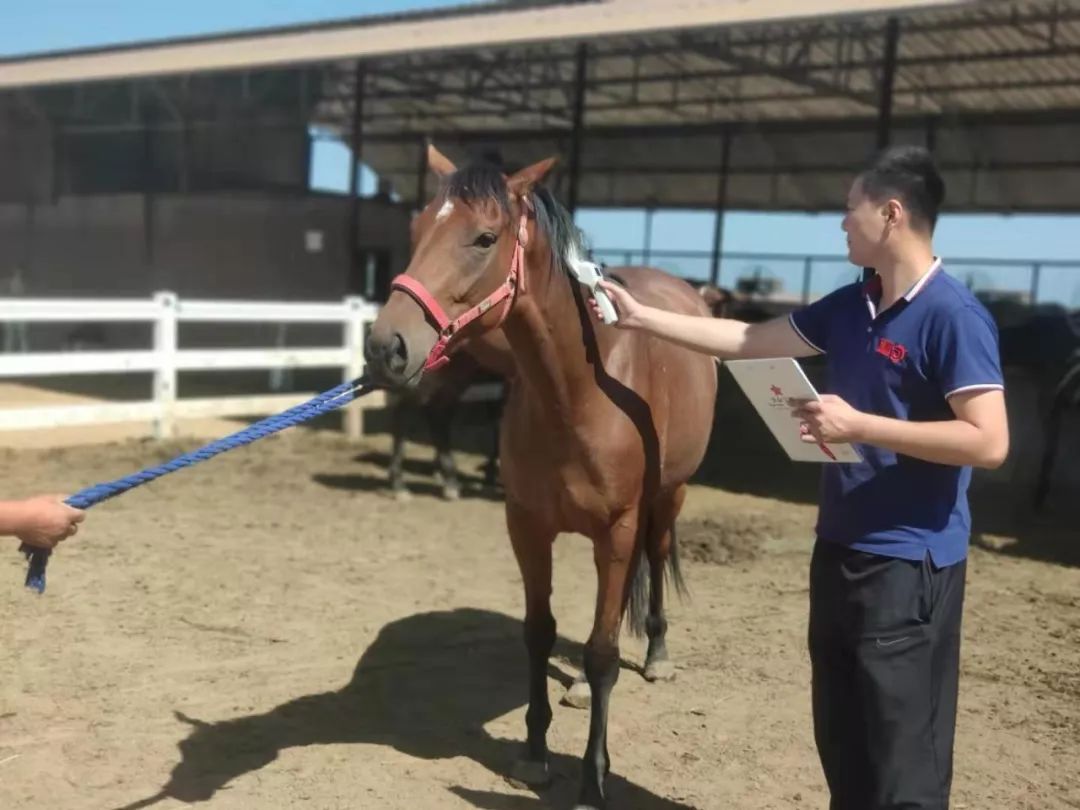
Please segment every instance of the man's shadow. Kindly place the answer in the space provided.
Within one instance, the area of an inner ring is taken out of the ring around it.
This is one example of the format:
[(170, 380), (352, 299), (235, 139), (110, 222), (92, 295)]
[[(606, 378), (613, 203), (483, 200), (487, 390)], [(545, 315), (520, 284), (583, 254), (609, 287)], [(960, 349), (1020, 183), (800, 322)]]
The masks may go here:
[[(237, 778), (267, 766), (289, 747), (351, 743), (385, 745), (413, 757), (432, 760), (466, 756), (498, 775), (508, 774), (521, 749), (521, 741), (495, 738), (484, 729), (485, 724), (525, 704), (527, 693), (527, 660), (520, 621), (496, 612), (470, 608), (418, 614), (387, 624), (360, 658), (350, 682), (342, 690), (300, 697), (262, 714), (210, 723), (177, 713), (177, 717), (192, 726), (190, 734), (178, 744), (181, 757), (161, 791), (117, 810), (137, 810), (169, 798), (190, 803), (208, 801)], [(477, 791), (457, 786), (450, 790), (476, 807), (497, 810), (572, 806), (577, 790), (579, 758), (553, 753), (551, 763), (554, 782), (542, 800), (530, 795)], [(688, 806), (655, 795), (613, 773), (607, 782), (615, 805), (640, 810), (692, 810)], [(556, 653), (581, 661), (582, 646), (560, 638)], [(571, 679), (552, 666), (551, 674), (568, 686)], [(357, 751), (354, 768), (365, 768), (363, 751)]]

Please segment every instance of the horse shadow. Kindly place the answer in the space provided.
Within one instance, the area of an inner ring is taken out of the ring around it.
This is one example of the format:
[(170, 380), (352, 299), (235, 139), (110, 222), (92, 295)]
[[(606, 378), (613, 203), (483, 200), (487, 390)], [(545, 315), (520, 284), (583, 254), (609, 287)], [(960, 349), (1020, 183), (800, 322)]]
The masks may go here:
[[(208, 802), (240, 776), (266, 768), (284, 749), (313, 745), (350, 744), (385, 745), (417, 759), (434, 760), (466, 756), (499, 776), (508, 774), (522, 743), (490, 735), (484, 725), (524, 705), (527, 697), (527, 659), (523, 646), (521, 621), (496, 612), (467, 608), (413, 615), (387, 624), (360, 658), (350, 682), (340, 690), (303, 696), (264, 713), (211, 723), (176, 713), (192, 730), (178, 745), (180, 757), (167, 782), (156, 795), (130, 803), (116, 810), (138, 810), (168, 799), (189, 803)], [(475, 807), (496, 810), (573, 806), (580, 767), (578, 757), (552, 754), (553, 784), (542, 794), (488, 792), (453, 785), (449, 790)], [(693, 810), (690, 806), (656, 795), (613, 773), (607, 782), (615, 805), (641, 810)], [(556, 653), (580, 661), (582, 645), (560, 638)], [(567, 687), (572, 679), (553, 666), (548, 673)], [(357, 756), (357, 767), (363, 767), (363, 755)]]

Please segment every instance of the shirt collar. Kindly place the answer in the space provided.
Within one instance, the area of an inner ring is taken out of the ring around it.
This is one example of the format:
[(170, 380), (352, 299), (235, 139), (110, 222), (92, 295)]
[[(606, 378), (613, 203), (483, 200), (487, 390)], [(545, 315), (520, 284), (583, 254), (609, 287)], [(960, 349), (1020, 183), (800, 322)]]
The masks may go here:
[(910, 302), (927, 284), (941, 269), (942, 263), (940, 257), (934, 257), (933, 261), (930, 267), (909, 289), (903, 296), (904, 300)]
[[(882, 282), (880, 276), (875, 273), (863, 284), (863, 294), (869, 309), (872, 319), (877, 317), (877, 304), (880, 300), (882, 292)], [(909, 304), (927, 285), (930, 280), (938, 274), (942, 266), (941, 257), (935, 257), (930, 267), (907, 291), (901, 298)]]

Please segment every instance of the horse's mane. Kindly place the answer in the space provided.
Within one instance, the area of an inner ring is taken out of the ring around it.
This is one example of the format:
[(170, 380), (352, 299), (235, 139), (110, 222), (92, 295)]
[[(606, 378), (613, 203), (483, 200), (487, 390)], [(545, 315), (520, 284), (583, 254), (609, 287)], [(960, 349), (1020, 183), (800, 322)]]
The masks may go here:
[[(536, 185), (531, 194), (538, 228), (547, 238), (552, 250), (552, 259), (565, 272), (588, 255), (584, 236), (574, 223), (572, 215), (554, 196), (550, 190), (541, 185)], [(510, 201), (503, 171), (492, 163), (477, 162), (458, 170), (448, 178), (446, 189), (447, 198), (459, 199), (470, 205), (487, 201), (495, 203), (509, 216), (510, 210)]]

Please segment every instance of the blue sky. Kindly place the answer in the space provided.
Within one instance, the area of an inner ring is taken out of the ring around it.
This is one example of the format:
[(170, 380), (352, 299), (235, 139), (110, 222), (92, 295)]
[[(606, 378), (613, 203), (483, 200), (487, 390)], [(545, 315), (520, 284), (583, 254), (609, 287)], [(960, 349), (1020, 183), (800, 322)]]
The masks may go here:
[(468, 4), (479, 0), (182, 0), (33, 0), (3, 0), (0, 52), (3, 56), (209, 34), (255, 28), (272, 27)]
[[(295, 24), (466, 4), (466, 0), (186, 0), (182, 3), (135, 0), (5, 0), (0, 27), (0, 56), (7, 56)], [(1043, 270), (1043, 295), (1080, 308), (1080, 253), (1075, 236), (1078, 224), (1076, 217), (1024, 216), (943, 216), (936, 238), (939, 253), (947, 258), (1044, 259), (1077, 260), (1077, 268)], [(726, 251), (837, 254), (844, 250), (838, 215), (766, 215), (732, 212), (725, 219), (725, 247)], [(692, 213), (658, 212), (653, 219), (652, 249), (710, 250), (714, 218), (711, 212)], [(596, 247), (641, 250), (646, 218), (642, 211), (583, 211), (578, 219)], [(340, 190), (347, 187), (348, 150), (338, 144), (317, 142), (314, 152), (313, 181), (317, 187)], [(1027, 289), (1027, 271), (1010, 273), (976, 269), (976, 283)], [(762, 271), (780, 276), (788, 288), (798, 289), (802, 263), (785, 264), (765, 264)], [(848, 267), (831, 264), (816, 271), (814, 287), (828, 286), (849, 276)], [(669, 269), (697, 276), (708, 268), (704, 262), (668, 262)], [(753, 269), (753, 262), (738, 262), (724, 266), (724, 282)], [(367, 173), (361, 188), (373, 187), (373, 178)]]

